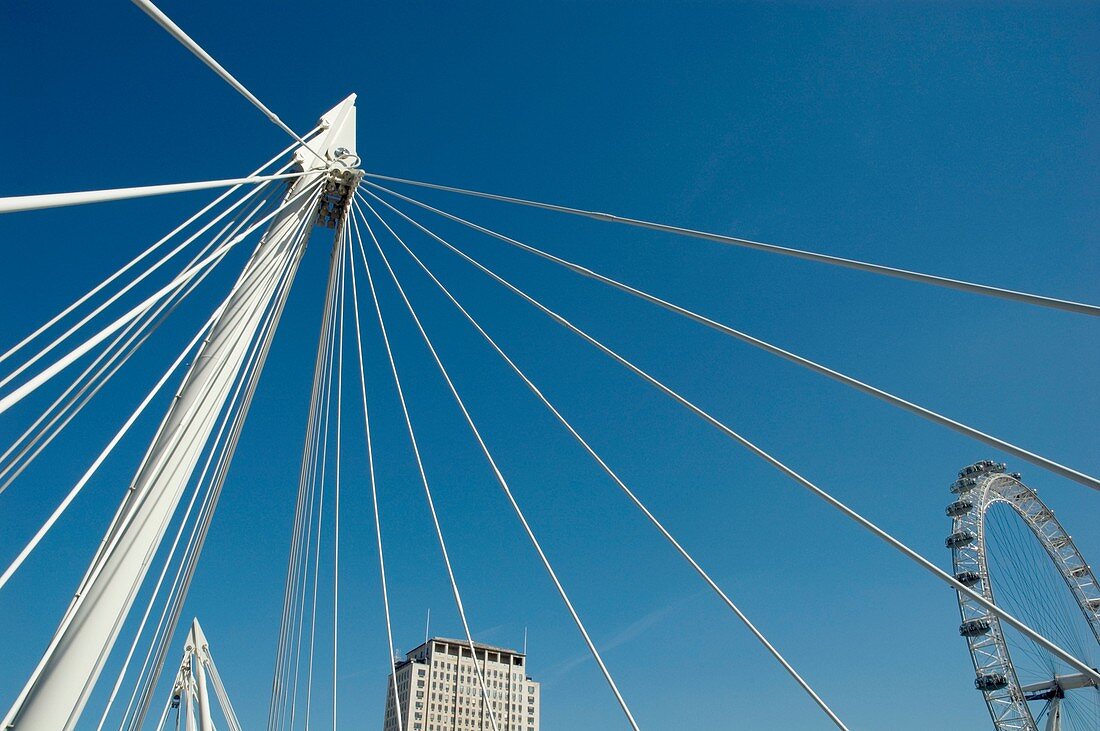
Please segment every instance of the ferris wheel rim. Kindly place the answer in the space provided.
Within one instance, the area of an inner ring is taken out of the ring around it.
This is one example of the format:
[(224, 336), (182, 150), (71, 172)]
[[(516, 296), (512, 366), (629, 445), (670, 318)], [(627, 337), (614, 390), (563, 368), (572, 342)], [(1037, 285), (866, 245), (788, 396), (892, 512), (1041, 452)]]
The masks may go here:
[[(1005, 473), (1005, 465), (985, 460), (962, 469), (950, 490), (958, 496), (945, 510), (952, 519), (952, 531), (945, 542), (951, 550), (955, 577), (977, 590), (988, 601), (995, 603), (995, 591), (989, 575), (985, 529), (987, 511), (999, 502), (1005, 504), (1022, 520), (1068, 588), (1096, 640), (1100, 645), (1100, 584), (1069, 534), (1034, 489), (1024, 484), (1018, 473)], [(999, 731), (1014, 729), (1038, 730), (1038, 724), (1028, 705), (999, 617), (986, 611), (964, 593), (956, 592), (961, 616), (960, 633), (965, 639), (975, 670), (975, 687), (981, 691), (995, 728)], [(1000, 669), (1000, 680), (991, 671)]]

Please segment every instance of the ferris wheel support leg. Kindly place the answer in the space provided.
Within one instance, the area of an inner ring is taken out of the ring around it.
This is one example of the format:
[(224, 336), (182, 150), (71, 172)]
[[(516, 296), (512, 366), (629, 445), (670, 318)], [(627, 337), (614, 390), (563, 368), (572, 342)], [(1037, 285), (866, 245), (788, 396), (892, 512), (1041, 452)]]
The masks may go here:
[(1061, 731), (1061, 697), (1057, 695), (1051, 699), (1048, 712), (1047, 722), (1045, 726), (1045, 731)]
[[(71, 731), (77, 724), (182, 495), (247, 362), (247, 355), (268, 310), (277, 306), (278, 279), (270, 272), (283, 270), (292, 278), (312, 227), (306, 222), (317, 215), (317, 197), (303, 193), (312, 182), (301, 177), (291, 185), (283, 206), (249, 259), (196, 357), (156, 435), (56, 633), (33, 674), (0, 725), (6, 731)], [(300, 148), (296, 156), (304, 170), (324, 170), (343, 155), (354, 155), (355, 111), (353, 94), (321, 118), (325, 130), (316, 141), (326, 160)], [(194, 688), (188, 694), (189, 725), (196, 721), (190, 707)], [(297, 235), (304, 223), (307, 229), (305, 236)]]

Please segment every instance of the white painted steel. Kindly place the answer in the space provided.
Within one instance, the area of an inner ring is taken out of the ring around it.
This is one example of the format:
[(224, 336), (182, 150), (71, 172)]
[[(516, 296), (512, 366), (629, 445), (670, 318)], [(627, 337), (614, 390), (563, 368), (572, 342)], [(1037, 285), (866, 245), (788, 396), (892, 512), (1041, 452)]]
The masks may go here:
[(213, 685), (217, 701), (231, 731), (240, 731), (240, 725), (217, 671), (208, 643), (197, 618), (193, 622), (186, 638), (184, 654), (168, 700), (155, 728), (162, 729), (171, 708), (176, 706), (178, 715), (176, 726), (178, 730), (181, 715), (187, 729), (194, 731), (216, 731), (212, 711), (214, 698), (210, 695), (208, 682)]
[(1045, 731), (1061, 731), (1062, 710), (1061, 706), (1062, 698), (1056, 696), (1052, 698), (1047, 713), (1047, 722), (1045, 727)]
[(753, 346), (844, 384), (930, 421), (958, 432), (1071, 480), (1100, 491), (1100, 479), (1071, 468), (900, 397), (843, 373), (651, 294), (478, 224), (365, 180), (363, 184), (392, 195), (404, 201), (552, 262), (583, 276), (593, 279), (668, 310)]
[[(271, 121), (292, 137), (304, 147), (318, 154), (307, 142), (285, 123), (270, 109), (174, 22), (149, 0), (132, 0), (135, 4), (199, 59), (265, 115)], [(319, 149), (326, 150), (325, 145), (321, 144)]]
[(199, 711), (199, 731), (215, 731), (213, 722), (203, 655), (208, 645), (197, 619), (193, 620), (189, 641), (192, 654), (191, 666), (196, 682), (196, 693)]
[[(476, 657), (476, 650), (458, 583), (442, 529), (439, 517), (424, 466), (420, 447), (412, 423), (407, 401), (397, 367), (370, 266), (363, 243), (363, 237), (354, 216), (352, 220), (358, 239), (358, 245), (387, 358), (393, 377), (421, 483), (423, 487), (428, 507), (457, 610), (472, 657)], [(497, 724), (491, 698), (480, 666), (475, 662), (473, 664), (484, 703), (494, 730), (497, 731)], [(377, 247), (378, 241), (368, 222), (364, 218), (364, 224)], [(396, 688), (396, 675), (391, 671), (390, 678)], [(396, 705), (399, 724), (401, 716), (401, 709)], [(389, 650), (393, 652), (392, 641)], [(398, 698), (396, 689), (394, 698)]]
[(974, 600), (1060, 659), (1088, 676), (1100, 681), (1100, 670), (1091, 667), (944, 571), (935, 564), (780, 460), (690, 400), (533, 297), (483, 264), (370, 191), (365, 189), (365, 193), (383, 205), (549, 317), (622, 365), (636, 375), (757, 456), (930, 573)]
[(550, 401), (527, 375), (497, 343), (420, 258), (389, 225), (365, 199), (364, 204), (433, 282), (525, 384), (608, 475), (631, 501), (671, 544), (774, 658), (791, 676), (838, 728), (847, 731), (848, 727), (779, 651), (718, 585), (696, 560), (666, 528), (587, 441)]
[[(4, 721), (3, 728), (31, 731), (68, 731), (76, 725), (165, 531), (235, 382), (266, 311), (278, 293), (278, 281), (267, 275), (273, 268), (295, 267), (308, 238), (293, 246), (298, 226), (316, 214), (312, 196), (298, 195), (310, 184), (304, 176), (291, 185), (285, 206), (275, 218), (242, 272), (224, 309), (208, 335), (118, 511), (117, 516), (46, 653)], [(306, 170), (327, 167), (338, 147), (354, 150), (354, 94), (322, 118), (328, 129), (317, 141), (328, 160), (300, 150), (298, 156)]]
[(1068, 690), (1089, 687), (1098, 687), (1097, 681), (1081, 673), (1076, 674), (1070, 674), (1058, 675), (1050, 681), (1041, 682), (1022, 686), (1021, 690), (1025, 692), (1034, 692), (1048, 690), (1052, 689), (1055, 685), (1063, 690)]
[[(495, 478), (506, 497), (564, 604), (633, 731), (640, 731), (640, 727), (585, 626), (517, 501), (460, 395), (388, 259), (375, 238), (376, 249), (399, 294), (452, 395), (491, 469)], [(494, 721), (494, 731), (497, 727), (490, 707), (490, 719)], [(479, 669), (479, 678), (483, 677)]]
[[(157, 303), (173, 294), (178, 288), (199, 276), (209, 267), (216, 266), (230, 250), (266, 222), (284, 214), (290, 208), (307, 208), (312, 206), (312, 186), (304, 176), (293, 186), (284, 206), (266, 215), (243, 232), (184, 270), (166, 285), (117, 319), (112, 323), (0, 399), (0, 414), (9, 409), (116, 332), (154, 307)], [(15, 375), (22, 372), (28, 364), (38, 359), (38, 355), (0, 381), (5, 384)], [(274, 229), (274, 222), (268, 231)]]
[(995, 297), (1092, 316), (1100, 316), (1100, 305), (1078, 302), (939, 276), (930, 274), (741, 238), (598, 212), (455, 187), (365, 172), (366, 177), (546, 210), (608, 222), (706, 240), (722, 244), (731, 245), (837, 266), (978, 294)]
[(284, 174), (170, 184), (154, 185), (90, 191), (16, 196), (0, 198), (0, 214), (107, 202), (193, 191), (250, 184), (256, 184), (299, 177), (302, 172), (293, 172)]

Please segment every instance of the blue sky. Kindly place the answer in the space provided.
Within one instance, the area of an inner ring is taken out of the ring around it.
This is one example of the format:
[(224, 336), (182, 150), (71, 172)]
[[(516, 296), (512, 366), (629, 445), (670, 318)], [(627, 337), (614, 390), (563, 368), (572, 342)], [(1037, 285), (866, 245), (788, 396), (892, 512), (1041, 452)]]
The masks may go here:
[[(1100, 12), (1095, 5), (626, 3), (408, 4), (332, 3), (322, 12), (299, 3), (165, 4), (161, 7), (299, 131), (351, 91), (359, 94), (359, 150), (365, 169), (620, 213), (1091, 302), (1100, 300), (1096, 231), (1100, 229)], [(962, 642), (953, 593), (763, 464), (429, 241), (411, 235), (410, 243), (853, 728), (985, 728), (989, 722)], [(1100, 340), (1088, 319), (699, 242), (446, 196), (414, 194), (1096, 475)], [(643, 728), (829, 728), (827, 721), (405, 258), (395, 256), (398, 272)], [(248, 171), (286, 145), (286, 137), (130, 4), (17, 4), (0, 25), (7, 195), (231, 177)], [(947, 484), (960, 466), (996, 452), (496, 242), (418, 216), (945, 567)], [(264, 722), (329, 239), (319, 232), (307, 253), (238, 451), (184, 617), (200, 615), (241, 718), (251, 728)], [(388, 283), (382, 282), (383, 304), (477, 638), (516, 647), (529, 628), (530, 674), (543, 681), (544, 729), (627, 728)], [(0, 342), (11, 344), (211, 198), (204, 193), (5, 217), (0, 222)], [(365, 346), (398, 648), (419, 643), (428, 606), (438, 634), (460, 633), (376, 330), (367, 327)], [(6, 627), (0, 703), (6, 707), (37, 660), (154, 427), (147, 418), (0, 598), (0, 626)], [(176, 319), (1, 501), (0, 557), (5, 565), (68, 488), (215, 302), (216, 285)], [(340, 696), (344, 728), (380, 725), (387, 658), (362, 452), (349, 447), (344, 503)], [(1086, 488), (1012, 461), (1059, 515), (1087, 558), (1100, 555), (1100, 501)], [(33, 417), (33, 402), (0, 422), (5, 443)]]

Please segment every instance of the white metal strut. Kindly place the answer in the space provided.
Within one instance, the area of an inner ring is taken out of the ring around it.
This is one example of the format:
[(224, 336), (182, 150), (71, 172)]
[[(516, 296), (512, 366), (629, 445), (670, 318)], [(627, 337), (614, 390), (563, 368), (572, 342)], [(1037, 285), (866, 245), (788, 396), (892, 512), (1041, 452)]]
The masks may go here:
[[(275, 304), (278, 279), (269, 273), (286, 269), (292, 277), (309, 234), (295, 244), (295, 233), (306, 220), (317, 215), (315, 196), (298, 195), (311, 184), (305, 175), (290, 185), (284, 204), (250, 258), (184, 380), (115, 516), (51, 643), (0, 727), (22, 731), (70, 731), (77, 723), (181, 497), (245, 363), (246, 354), (267, 309)], [(350, 96), (322, 117), (323, 131), (308, 149), (299, 149), (296, 157), (305, 171), (329, 168), (337, 158), (355, 154), (355, 95)]]

